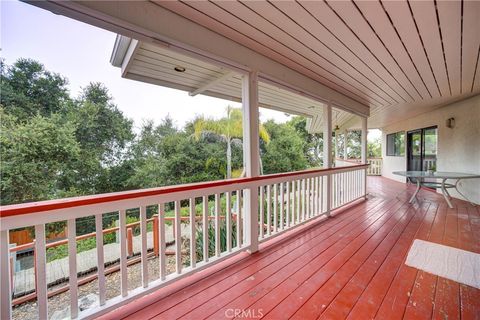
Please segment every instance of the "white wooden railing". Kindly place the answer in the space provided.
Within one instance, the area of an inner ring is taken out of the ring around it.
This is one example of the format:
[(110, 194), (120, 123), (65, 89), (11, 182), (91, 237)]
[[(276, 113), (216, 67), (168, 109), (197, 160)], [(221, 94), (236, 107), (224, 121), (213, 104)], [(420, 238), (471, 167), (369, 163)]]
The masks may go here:
[(367, 175), (382, 175), (382, 158), (368, 158), (366, 162), (370, 165), (367, 171)]
[(424, 163), (423, 168), (426, 170), (428, 170), (432, 168), (436, 168), (436, 158), (426, 158), (428, 159), (424, 159)]
[[(98, 292), (98, 305), (79, 313), (78, 305), (77, 244), (76, 232), (68, 232), (68, 257), (70, 308), (71, 318), (94, 318), (130, 301), (195, 272), (219, 262), (237, 253), (251, 248), (251, 244), (266, 240), (322, 215), (329, 215), (331, 211), (366, 196), (366, 171), (369, 165), (354, 165), (346, 167), (313, 170), (210, 182), (132, 191), (0, 207), (0, 230), (1, 234), (0, 257), (1, 319), (10, 319), (12, 314), (11, 300), (12, 276), (10, 269), (9, 230), (33, 226), (35, 231), (35, 241), (34, 245), (37, 309), (39, 319), (48, 319), (48, 309), (46, 249), (46, 224), (66, 220), (68, 230), (76, 230), (77, 218), (93, 216), (95, 221)], [(120, 296), (107, 300), (103, 236), (103, 214), (113, 212), (118, 213), (120, 242)], [(128, 291), (127, 250), (126, 237), (127, 209), (139, 208), (141, 243), (140, 261), (141, 285), (135, 289)], [(147, 261), (149, 257), (147, 250), (147, 207), (155, 206), (158, 210), (159, 258), (159, 275), (150, 274)], [(175, 272), (167, 273), (165, 210), (167, 205), (172, 208), (175, 219), (174, 225)], [(181, 208), (188, 208), (189, 228), (185, 235), (190, 240), (182, 259), (182, 249)], [(251, 198), (259, 203), (257, 212), (249, 212), (243, 208), (253, 208), (244, 204), (244, 194), (254, 194)], [(188, 256), (190, 263), (183, 262)], [(202, 238), (197, 240), (197, 234), (201, 234)], [(212, 227), (214, 237), (210, 238)], [(197, 257), (197, 251), (203, 258)], [(201, 244), (198, 251), (197, 242)]]
[[(370, 165), (367, 170), (367, 175), (372, 175), (374, 176), (383, 174), (382, 173), (382, 158), (368, 158), (366, 162)], [(335, 161), (336, 166), (347, 166), (356, 165), (362, 162), (361, 161), (360, 159), (346, 159), (336, 158)]]

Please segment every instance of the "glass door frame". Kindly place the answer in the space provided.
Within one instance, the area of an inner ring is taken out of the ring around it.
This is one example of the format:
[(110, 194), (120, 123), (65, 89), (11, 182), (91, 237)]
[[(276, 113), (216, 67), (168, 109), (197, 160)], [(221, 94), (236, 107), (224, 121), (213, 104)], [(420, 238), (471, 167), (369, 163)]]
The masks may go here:
[(407, 141), (405, 142), (407, 143), (406, 150), (406, 169), (408, 172), (411, 164), (411, 154), (412, 150), (411, 141), (411, 134), (418, 133), (420, 133), (420, 155), (421, 171), (425, 170), (424, 169), (425, 149), (425, 131), (431, 129), (437, 129), (437, 144), (438, 142), (438, 126), (432, 126), (428, 127), (422, 128), (407, 131), (406, 137)]

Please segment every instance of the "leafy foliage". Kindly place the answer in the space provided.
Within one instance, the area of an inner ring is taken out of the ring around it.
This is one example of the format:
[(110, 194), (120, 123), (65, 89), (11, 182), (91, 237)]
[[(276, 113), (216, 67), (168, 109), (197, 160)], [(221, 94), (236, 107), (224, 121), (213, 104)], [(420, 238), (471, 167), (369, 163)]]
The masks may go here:
[[(213, 224), (209, 223), (207, 228), (208, 238), (208, 256), (211, 257), (215, 256), (215, 229)], [(196, 234), (196, 241), (195, 245), (197, 262), (202, 261), (203, 259), (203, 228), (198, 228)], [(227, 228), (225, 222), (222, 221), (220, 224), (220, 248), (221, 252), (227, 251)], [(236, 237), (237, 231), (236, 222), (232, 220), (232, 224), (231, 241), (232, 239), (231, 247), (233, 248), (237, 246), (237, 242)]]
[(264, 171), (266, 174), (273, 173), (294, 171), (304, 169), (309, 166), (308, 157), (304, 152), (306, 148), (307, 142), (303, 140), (300, 135), (291, 124), (278, 124), (271, 120), (265, 123), (265, 127), (271, 136), (271, 142), (268, 144), (263, 146), (265, 150), (263, 157), (264, 163)]
[[(208, 119), (201, 117), (196, 119), (193, 124), (195, 138), (199, 140), (203, 135), (214, 134), (221, 138), (220, 139), (226, 143), (226, 160), (227, 158), (226, 175), (227, 179), (232, 177), (232, 145), (234, 144), (241, 145), (241, 140), (243, 137), (243, 121), (241, 109), (231, 108), (229, 105), (226, 110), (227, 116), (218, 120)], [(259, 136), (264, 143), (268, 144), (270, 141), (270, 137), (268, 132), (261, 123), (259, 126)], [(239, 167), (234, 167), (235, 169), (239, 170)]]
[(36, 115), (25, 121), (19, 121), (16, 116), (4, 113), (4, 109), (0, 108), (1, 120), (0, 152), (2, 156), (1, 197), (1, 204), (14, 203), (55, 198), (60, 194), (58, 189), (62, 174), (66, 173), (69, 169), (69, 163), (76, 160), (80, 153), (80, 147), (75, 138), (75, 126), (70, 122), (64, 121), (56, 114), (48, 118), (41, 115)]

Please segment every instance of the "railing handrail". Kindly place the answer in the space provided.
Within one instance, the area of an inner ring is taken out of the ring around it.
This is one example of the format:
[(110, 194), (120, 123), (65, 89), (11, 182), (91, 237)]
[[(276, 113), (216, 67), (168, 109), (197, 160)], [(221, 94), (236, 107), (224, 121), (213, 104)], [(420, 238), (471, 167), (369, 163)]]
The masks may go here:
[(0, 206), (0, 218), (20, 215), (32, 213), (37, 213), (54, 210), (70, 208), (103, 203), (167, 194), (187, 191), (198, 190), (230, 185), (241, 184), (252, 182), (267, 181), (271, 179), (275, 179), (307, 174), (324, 173), (335, 171), (339, 171), (346, 168), (351, 169), (357, 167), (357, 168), (368, 167), (368, 164), (359, 164), (354, 166), (330, 168), (326, 169), (310, 169), (285, 173), (272, 174), (255, 177), (212, 181), (162, 187), (118, 192), (58, 199), (10, 205), (4, 206)]
[[(361, 161), (361, 159), (359, 158), (347, 158), (349, 159), (340, 158), (339, 159), (338, 157), (334, 159), (341, 161)], [(380, 157), (368, 157), (367, 160), (381, 160), (384, 158)]]

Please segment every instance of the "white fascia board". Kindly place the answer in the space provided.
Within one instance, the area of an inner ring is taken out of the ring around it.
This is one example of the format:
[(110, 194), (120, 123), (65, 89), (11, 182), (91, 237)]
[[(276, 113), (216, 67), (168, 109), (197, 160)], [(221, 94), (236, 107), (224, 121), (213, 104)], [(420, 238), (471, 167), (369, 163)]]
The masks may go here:
[(130, 45), (130, 43), (132, 39), (128, 37), (127, 37), (117, 34), (113, 50), (111, 55), (110, 62), (113, 66), (117, 67), (121, 67), (128, 49)]
[(239, 72), (248, 72), (254, 70), (279, 82), (292, 85), (313, 98), (323, 102), (327, 101), (338, 108), (363, 115), (369, 115), (369, 107), (296, 71), (234, 41), (153, 3), (146, 1), (32, 1), (27, 2), (50, 11), (121, 34), (143, 41), (156, 43), (209, 62), (222, 65)]

